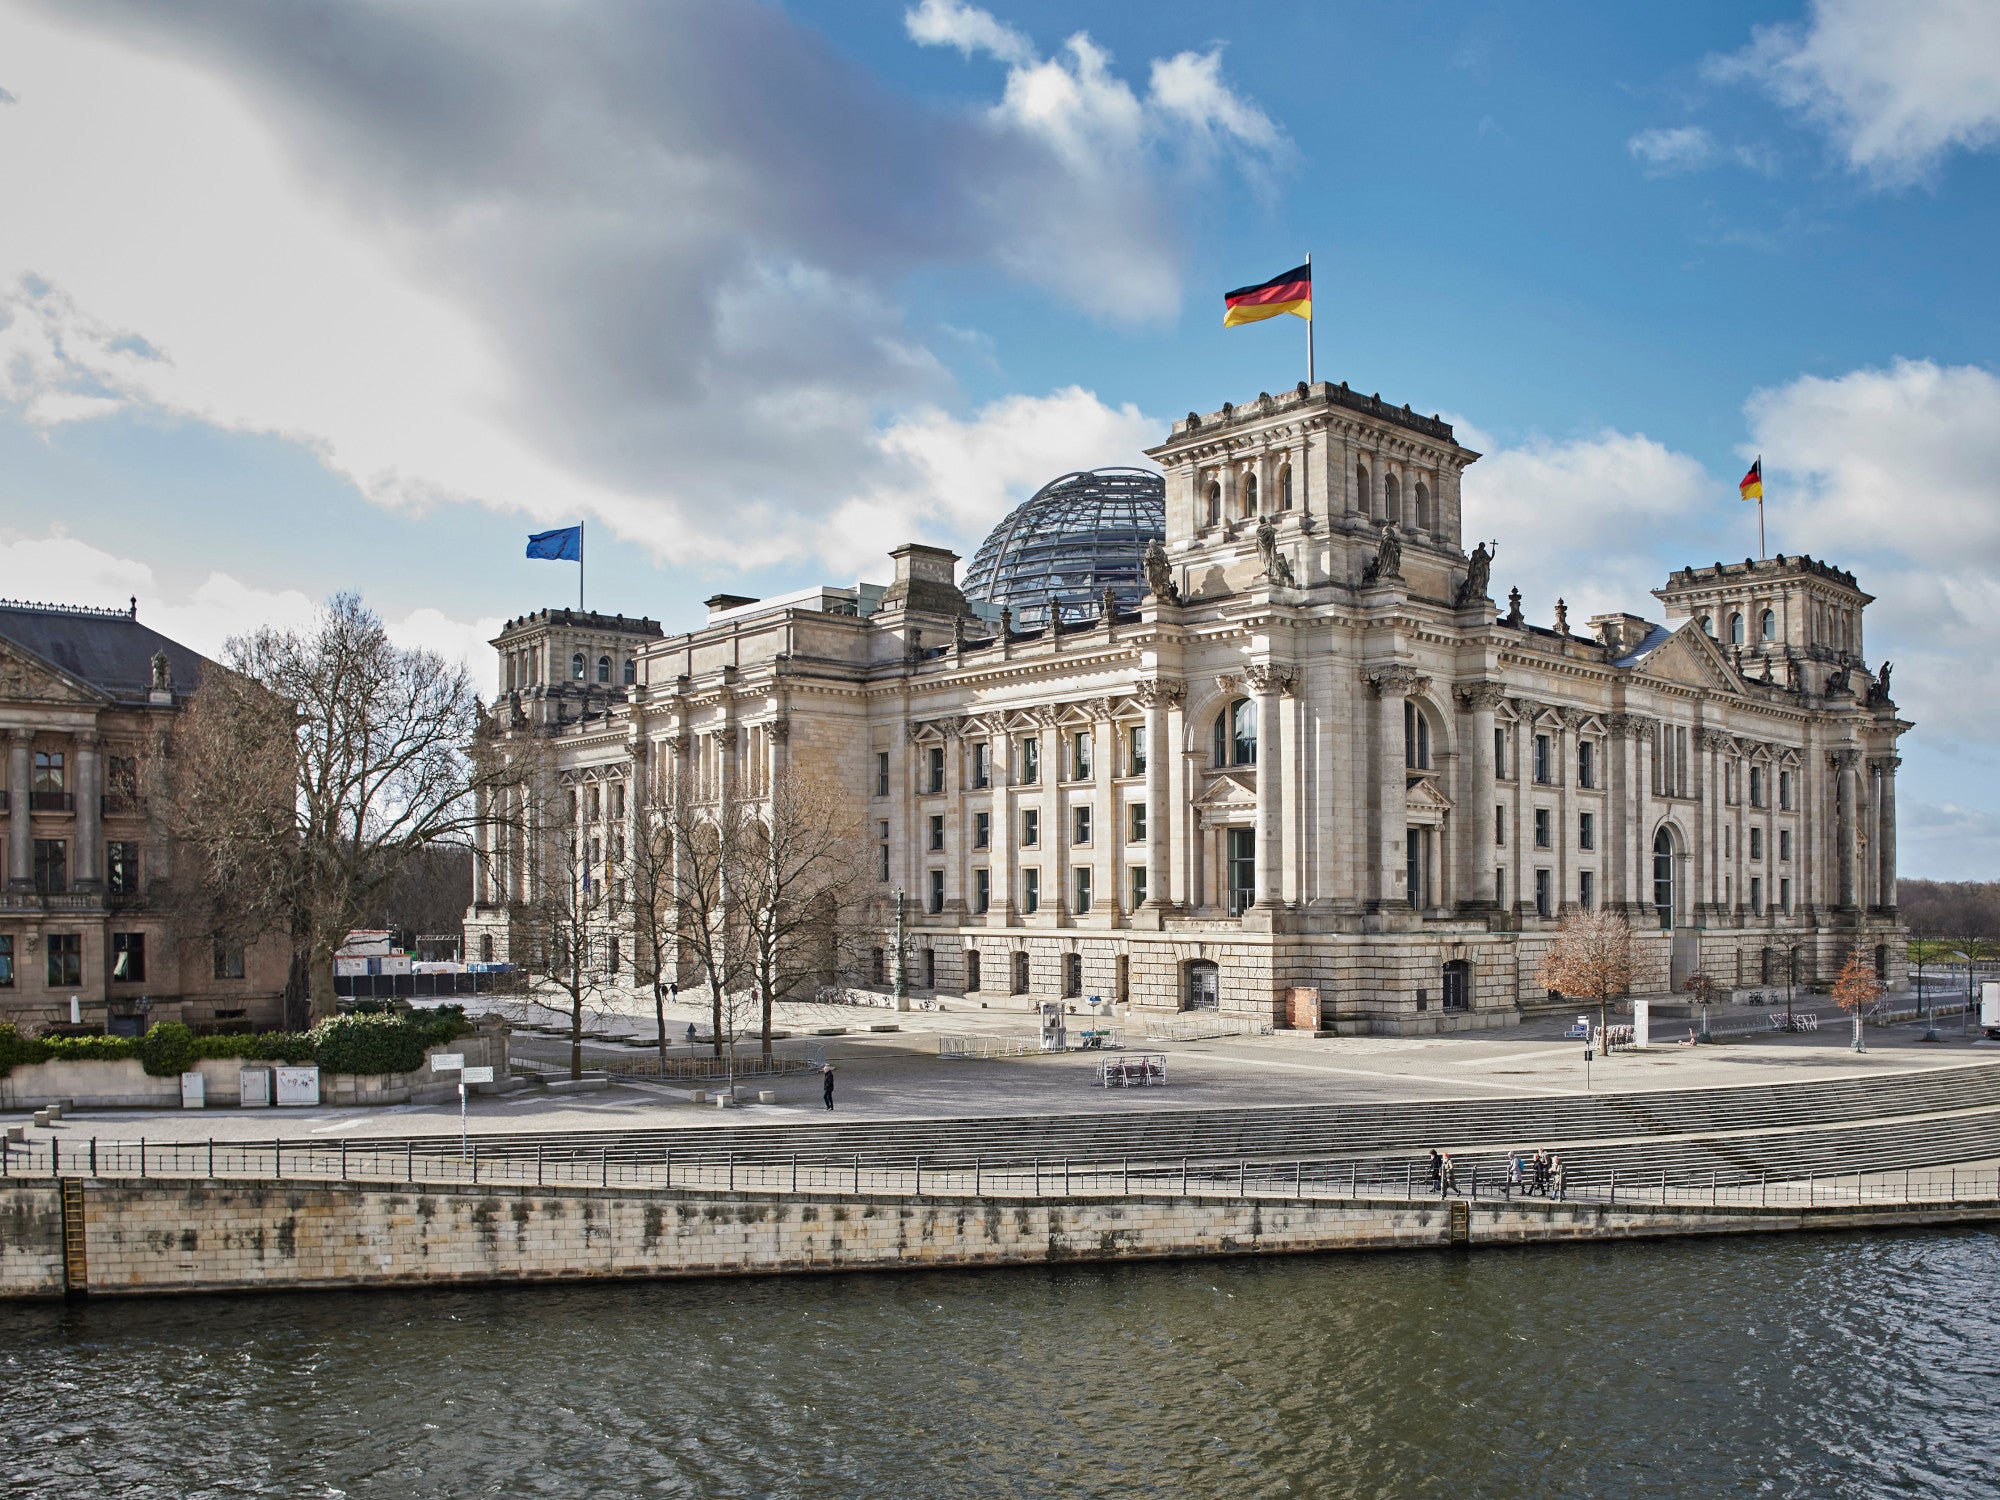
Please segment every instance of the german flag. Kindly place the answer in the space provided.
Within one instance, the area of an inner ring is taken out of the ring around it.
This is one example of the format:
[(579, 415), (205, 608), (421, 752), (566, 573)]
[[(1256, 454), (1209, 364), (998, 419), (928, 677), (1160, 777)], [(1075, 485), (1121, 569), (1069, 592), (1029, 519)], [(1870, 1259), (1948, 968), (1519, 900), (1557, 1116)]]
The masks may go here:
[(1241, 288), (1225, 294), (1225, 327), (1232, 327), (1288, 313), (1312, 321), (1311, 267), (1309, 262), (1260, 284)]
[(1741, 498), (1746, 501), (1763, 499), (1763, 488), (1760, 455), (1740, 482), (1739, 488)]

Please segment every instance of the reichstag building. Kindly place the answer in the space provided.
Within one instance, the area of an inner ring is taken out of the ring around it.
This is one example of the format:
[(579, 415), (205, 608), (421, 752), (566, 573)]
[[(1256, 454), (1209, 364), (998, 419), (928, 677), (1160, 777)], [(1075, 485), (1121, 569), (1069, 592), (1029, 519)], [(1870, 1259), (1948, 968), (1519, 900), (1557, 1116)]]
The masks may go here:
[[(1637, 994), (1666, 994), (1698, 969), (1737, 989), (1829, 978), (1851, 952), (1865, 951), (1894, 988), (1906, 983), (1896, 904), (1897, 719), (1888, 673), (1863, 666), (1866, 595), (1849, 572), (1806, 555), (1691, 565), (1667, 576), (1648, 612), (1535, 625), (1490, 597), (1492, 551), (1461, 536), (1461, 474), (1475, 459), (1447, 423), (1326, 382), (1293, 390), (1182, 419), (1149, 455), (1160, 468), (1064, 475), (1001, 521), (960, 582), (953, 552), (912, 542), (893, 550), (891, 581), (758, 600), (717, 595), (703, 628), (667, 637), (654, 622), (552, 608), (511, 621), (498, 638), (503, 734), (549, 739), (562, 778), (601, 792), (579, 802), (608, 823), (637, 817), (649, 795), (760, 797), (795, 762), (833, 770), (851, 793), (887, 918), (893, 891), (907, 892), (912, 985), (1005, 1006), (1094, 994), (1151, 1015), (1196, 1008), (1282, 1020), (1299, 992), (1316, 991), (1327, 1030), (1408, 1033), (1506, 1023), (1551, 1003), (1534, 971), (1565, 915), (1606, 906), (1626, 914), (1638, 935)], [(504, 959), (519, 940), (533, 864), (496, 825), (479, 857), (467, 953)]]

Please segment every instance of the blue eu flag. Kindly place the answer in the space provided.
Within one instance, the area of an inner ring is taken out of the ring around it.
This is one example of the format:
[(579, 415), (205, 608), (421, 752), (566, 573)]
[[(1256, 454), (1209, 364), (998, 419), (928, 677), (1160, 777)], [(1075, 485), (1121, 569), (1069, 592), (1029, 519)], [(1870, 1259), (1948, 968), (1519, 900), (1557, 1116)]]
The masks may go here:
[(526, 556), (532, 559), (567, 560), (582, 561), (582, 528), (581, 524), (530, 535), (527, 543)]

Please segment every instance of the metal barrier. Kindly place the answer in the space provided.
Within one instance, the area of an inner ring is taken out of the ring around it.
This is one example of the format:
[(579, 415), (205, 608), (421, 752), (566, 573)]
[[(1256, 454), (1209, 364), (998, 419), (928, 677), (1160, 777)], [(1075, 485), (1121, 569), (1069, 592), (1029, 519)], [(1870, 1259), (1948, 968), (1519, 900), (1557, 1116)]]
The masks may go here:
[(1036, 1055), (1039, 1050), (1037, 1043), (1031, 1040), (1023, 1041), (957, 1034), (940, 1033), (937, 1038), (939, 1059), (976, 1060)]

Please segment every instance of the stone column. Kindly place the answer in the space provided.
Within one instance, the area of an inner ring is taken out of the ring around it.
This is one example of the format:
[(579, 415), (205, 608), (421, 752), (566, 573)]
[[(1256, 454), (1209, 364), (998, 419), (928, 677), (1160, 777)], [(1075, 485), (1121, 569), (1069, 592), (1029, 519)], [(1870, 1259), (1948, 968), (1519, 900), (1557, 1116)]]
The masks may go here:
[(483, 785), (475, 791), (475, 808), (473, 897), (475, 905), (485, 905), (491, 902), (492, 877), (491, 870), (493, 844), (491, 820), (491, 793), (489, 788)]
[(1283, 829), (1286, 750), (1279, 709), (1280, 695), (1290, 689), (1293, 679), (1290, 667), (1256, 663), (1247, 668), (1247, 680), (1258, 718), (1258, 771), (1256, 789), (1256, 906), (1274, 908), (1283, 905), (1284, 846)]
[(1125, 894), (1120, 887), (1124, 863), (1120, 856), (1126, 841), (1123, 807), (1117, 785), (1119, 749), (1117, 723), (1111, 716), (1112, 702), (1106, 698), (1093, 704), (1093, 776), (1090, 784), (1094, 823), (1093, 834), (1093, 917), (1104, 926), (1121, 926)]
[(1832, 751), (1829, 758), (1834, 769), (1836, 788), (1836, 847), (1838, 871), (1838, 906), (1846, 911), (1856, 907), (1859, 870), (1856, 798), (1856, 777), (1860, 754), (1856, 748), (1846, 747)]
[(1871, 763), (1878, 780), (1877, 810), (1878, 822), (1877, 848), (1879, 905), (1892, 912), (1897, 906), (1897, 867), (1895, 774), (1901, 763), (1899, 756), (1891, 755), (1877, 758)]
[(102, 760), (99, 740), (95, 731), (83, 731), (75, 737), (75, 774), (73, 791), (75, 812), (73, 856), (71, 862), (72, 887), (77, 889), (94, 891), (101, 888), (102, 832), (101, 770)]
[(14, 889), (32, 889), (33, 878), (30, 793), (32, 782), (32, 731), (18, 729), (11, 732), (9, 748), (9, 852), (8, 885)]
[(1464, 771), (1457, 820), (1459, 826), (1461, 906), (1477, 910), (1491, 910), (1498, 900), (1493, 876), (1498, 849), (1493, 832), (1497, 797), (1497, 769), (1494, 758), (1495, 712), (1505, 693), (1501, 683), (1477, 682), (1459, 688), (1456, 695), (1465, 716), (1462, 734)]
[(991, 794), (989, 869), (989, 904), (985, 922), (990, 927), (1005, 927), (1010, 923), (1018, 823), (1011, 787), (1014, 775), (1011, 736), (1003, 723), (997, 721), (989, 738)]
[(1407, 667), (1395, 666), (1372, 673), (1367, 680), (1377, 702), (1376, 741), (1376, 861), (1374, 905), (1379, 909), (1408, 911), (1407, 884), (1407, 788), (1404, 740), (1404, 701), (1410, 693), (1427, 690), (1430, 680)]
[(1169, 782), (1172, 767), (1169, 710), (1184, 699), (1184, 684), (1167, 678), (1138, 683), (1134, 692), (1144, 712), (1147, 753), (1146, 784), (1147, 831), (1146, 844), (1148, 897), (1143, 909), (1159, 914), (1174, 909), (1171, 862), (1174, 809)]

